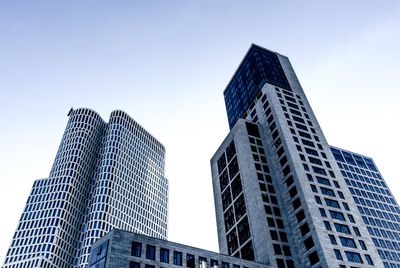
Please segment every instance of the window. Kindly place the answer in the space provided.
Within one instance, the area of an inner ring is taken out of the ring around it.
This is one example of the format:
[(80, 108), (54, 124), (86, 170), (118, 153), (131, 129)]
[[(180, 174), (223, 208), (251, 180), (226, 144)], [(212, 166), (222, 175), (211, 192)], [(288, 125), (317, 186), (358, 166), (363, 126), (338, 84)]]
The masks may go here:
[(307, 234), (310, 230), (308, 224), (306, 223), (304, 223), (300, 228), (301, 233), (303, 236)]
[(227, 170), (224, 170), (222, 174), (219, 176), (220, 184), (221, 191), (223, 191), (229, 183), (228, 173)]
[(337, 245), (337, 243), (335, 237), (332, 235), (330, 234), (328, 235), (330, 240), (331, 244), (336, 245)]
[(310, 170), (307, 164), (303, 164), (304, 169), (307, 171), (309, 171)]
[(282, 246), (282, 247), (284, 255), (287, 256), (292, 256), (289, 246), (285, 245)]
[(238, 197), (234, 204), (235, 212), (236, 216), (236, 220), (239, 220), (246, 212), (246, 208), (245, 201), (243, 195), (239, 196), (241, 197)]
[(230, 267), (229, 263), (223, 262), (222, 263), (222, 268), (229, 268)]
[(140, 268), (140, 263), (138, 262), (130, 261), (130, 268)]
[(306, 249), (307, 250), (311, 249), (314, 245), (314, 243), (312, 238), (311, 236), (309, 237), (305, 240), (304, 241), (304, 245)]
[(276, 255), (282, 255), (281, 249), (279, 244), (273, 244), (274, 252)]
[(287, 176), (290, 172), (290, 168), (288, 164), (282, 171), (284, 176)]
[(329, 210), (329, 212), (331, 216), (331, 218), (338, 220), (345, 221), (344, 214), (340, 212)]
[(363, 263), (362, 258), (361, 260), (361, 255), (358, 253), (346, 251), (345, 252), (346, 257), (349, 262), (362, 263)]
[(326, 205), (334, 208), (340, 208), (339, 202), (336, 201), (331, 199), (325, 198), (325, 201)]
[(285, 265), (283, 259), (278, 258), (276, 259), (277, 265), (277, 267), (280, 268), (285, 268)]
[(146, 259), (155, 260), (155, 246), (151, 245), (146, 245)]
[(338, 249), (334, 249), (335, 254), (336, 258), (336, 259), (341, 260), (343, 260), (343, 258), (340, 251)]
[(164, 248), (160, 248), (160, 262), (169, 263), (169, 250)]
[(269, 227), (275, 227), (275, 223), (273, 218), (267, 217), (267, 222)]
[(286, 183), (287, 187), (291, 186), (294, 182), (293, 178), (294, 177), (290, 176), (286, 179)]
[(316, 176), (318, 183), (326, 185), (331, 186), (331, 184), (329, 180), (328, 179), (317, 176)]
[(226, 150), (227, 159), (228, 163), (236, 153), (234, 142), (233, 140), (228, 146)]
[(173, 256), (173, 264), (175, 265), (182, 266), (182, 252), (174, 251)]
[(207, 259), (204, 257), (199, 256), (199, 264), (200, 266), (203, 262), (207, 268), (208, 267), (207, 263)]
[(358, 228), (359, 227), (353, 227), (353, 229), (355, 233), (357, 236), (361, 236), (360, 232)]
[(333, 190), (327, 188), (321, 187), (320, 186), (321, 191), (324, 195), (328, 195), (329, 196), (335, 197), (335, 194)]
[(280, 238), (282, 242), (288, 242), (287, 236), (285, 232), (279, 232)]
[(266, 192), (267, 191), (266, 186), (264, 183), (259, 183), (260, 190)]
[(235, 156), (228, 166), (229, 174), (232, 179), (239, 171), (239, 168), (237, 159)]
[(224, 152), (221, 157), (218, 159), (217, 163), (219, 174), (220, 174), (223, 169), (224, 169), (226, 165), (226, 160)]
[(245, 244), (240, 251), (241, 253), (242, 258), (248, 260), (253, 261), (255, 256), (254, 257), (254, 252), (251, 240)]
[(318, 192), (316, 186), (312, 184), (310, 184), (310, 186), (313, 192), (316, 193)]
[[(219, 264), (218, 260), (211, 259), (211, 268), (215, 267), (213, 266), (218, 266)], [(236, 268), (235, 266), (234, 268)]]
[(250, 232), (250, 230), (248, 222), (247, 217), (244, 217), (237, 225), (238, 234), (239, 238), (239, 242), (242, 244), (243, 243), (249, 239), (251, 235)]
[(363, 250), (367, 250), (367, 248), (364, 242), (365, 241), (359, 240), (360, 245)]
[(308, 257), (310, 264), (313, 265), (319, 262), (319, 258), (317, 252), (315, 251), (311, 253)]
[(296, 217), (299, 224), (305, 217), (305, 215), (303, 211), (303, 210), (300, 210), (296, 215)]
[(320, 214), (322, 217), (327, 217), (325, 210), (323, 208), (319, 208)]
[(272, 210), (270, 206), (265, 206), (267, 205), (264, 206), (266, 214), (271, 215), (272, 215)]
[(248, 134), (252, 136), (259, 137), (260, 137), (260, 135), (257, 125), (250, 123), (246, 122), (246, 126)]
[(272, 240), (279, 241), (277, 232), (273, 230), (270, 230), (270, 235)]
[(242, 191), (242, 186), (241, 182), (240, 175), (239, 175), (233, 180), (231, 190), (232, 188), (232, 198), (235, 199), (236, 199), (236, 198)]
[[(335, 187), (339, 189), (340, 189), (339, 183), (338, 182), (334, 180), (333, 182)], [(332, 175), (332, 177), (333, 177), (333, 176)]]
[(287, 268), (295, 268), (293, 260), (287, 259), (286, 262)]
[(277, 207), (273, 207), (273, 209), (275, 216), (281, 216), (280, 209)]
[(228, 252), (230, 255), (237, 250), (238, 246), (238, 241), (237, 237), (236, 228), (233, 228), (227, 235), (227, 240)]
[(335, 228), (337, 232), (339, 232), (347, 234), (351, 234), (350, 229), (347, 225), (340, 224), (338, 223), (334, 223)]
[(299, 198), (297, 198), (293, 201), (292, 205), (294, 209), (295, 210), (301, 206), (301, 202)]
[(328, 221), (324, 221), (324, 223), (326, 230), (332, 230), (330, 223)]
[(297, 194), (297, 190), (295, 186), (289, 190), (289, 194), (291, 197), (292, 198)]
[(232, 206), (224, 213), (224, 217), (225, 227), (226, 231), (230, 230), (234, 224), (235, 223), (234, 214)]
[(134, 241), (133, 243), (132, 241), (132, 244), (131, 255), (137, 257), (141, 257), (141, 252), (142, 244)]
[(322, 167), (322, 163), (321, 160), (318, 159), (310, 156), (308, 157), (310, 162), (310, 163), (317, 164), (317, 165), (321, 165)]
[(308, 146), (316, 148), (315, 147), (315, 146), (313, 142), (303, 139), (301, 139), (301, 140), (303, 144)]
[(354, 240), (350, 238), (342, 237), (340, 236), (339, 238), (341, 242), (342, 246), (346, 247), (357, 248), (357, 247)]
[(195, 256), (191, 254), (187, 254), (186, 257), (186, 266), (190, 268), (195, 268)]
[(155, 268), (155, 266), (153, 265), (145, 264), (145, 268)]
[(221, 196), (223, 210), (227, 210), (225, 209), (232, 203), (230, 187), (228, 187), (228, 189), (223, 192)]
[(366, 254), (365, 257), (367, 261), (368, 264), (370, 265), (374, 265), (374, 264), (371, 257), (369, 257), (371, 256)]
[(314, 166), (312, 166), (313, 171), (318, 174), (325, 175), (326, 175), (326, 171), (324, 169)]

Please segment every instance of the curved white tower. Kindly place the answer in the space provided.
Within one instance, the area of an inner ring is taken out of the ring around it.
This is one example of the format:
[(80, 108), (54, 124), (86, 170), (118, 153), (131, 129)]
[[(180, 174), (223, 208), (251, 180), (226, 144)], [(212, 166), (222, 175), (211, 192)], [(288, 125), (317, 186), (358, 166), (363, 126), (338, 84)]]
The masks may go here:
[(49, 177), (35, 181), (6, 257), (3, 267), (17, 268), (22, 267), (85, 267), (87, 263), (91, 244), (111, 229), (116, 228), (133, 231), (163, 239), (167, 238), (167, 220), (168, 182), (164, 175), (164, 161), (165, 149), (160, 143), (123, 111), (112, 111), (109, 123), (105, 123), (97, 113), (89, 109), (82, 108), (69, 111), (69, 120), (60, 145)]

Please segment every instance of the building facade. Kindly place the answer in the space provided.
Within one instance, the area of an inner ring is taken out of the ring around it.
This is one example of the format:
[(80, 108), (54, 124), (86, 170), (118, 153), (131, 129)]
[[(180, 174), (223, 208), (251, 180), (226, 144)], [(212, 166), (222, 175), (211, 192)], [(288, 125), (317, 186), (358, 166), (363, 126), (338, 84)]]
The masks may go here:
[[(322, 131), (292, 67), (287, 57), (260, 47), (252, 45), (228, 85), (224, 93), (229, 123), (231, 130), (211, 160), (211, 166), (220, 252), (226, 254), (268, 264), (274, 267), (383, 267), (382, 254), (377, 248), (372, 231), (365, 222), (364, 215), (355, 198), (355, 189), (349, 186), (338, 163)], [(390, 213), (398, 215), (397, 209), (392, 209)], [(394, 200), (390, 195), (390, 203)]]
[(400, 268), (400, 208), (374, 162), (372, 158), (334, 147), (331, 147), (332, 152), (343, 175), (359, 211), (377, 250), (379, 255), (383, 262), (385, 268)]
[(87, 265), (91, 246), (96, 240), (114, 228), (118, 228), (141, 233), (160, 238), (167, 238), (168, 182), (164, 175), (164, 164), (165, 148), (157, 140), (123, 111), (113, 111), (107, 124), (96, 112), (83, 108), (70, 111), (68, 123), (48, 178), (40, 179), (35, 181), (5, 259), (4, 267), (10, 268), (31, 267), (83, 267)]
[(89, 268), (162, 268), (176, 268), (180, 267), (199, 268), (271, 268), (266, 265), (229, 256), (172, 242), (117, 229), (113, 229), (112, 231), (94, 243), (90, 258)]

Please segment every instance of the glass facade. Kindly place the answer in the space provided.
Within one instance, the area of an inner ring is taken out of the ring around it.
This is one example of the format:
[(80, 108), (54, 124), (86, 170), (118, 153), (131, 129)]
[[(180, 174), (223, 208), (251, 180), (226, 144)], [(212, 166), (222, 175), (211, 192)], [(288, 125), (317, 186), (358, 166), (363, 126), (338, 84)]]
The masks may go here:
[(239, 118), (244, 118), (246, 110), (249, 108), (266, 82), (288, 90), (292, 90), (291, 89), (276, 53), (270, 51), (266, 49), (253, 44), (250, 48), (245, 57), (227, 86), (224, 92), (225, 103), (228, 117), (229, 126), (232, 128)]
[(371, 158), (344, 150), (339, 148), (331, 147), (332, 152), (343, 175), (363, 220), (383, 262), (385, 268), (400, 267), (400, 208), (390, 191), (383, 178)]

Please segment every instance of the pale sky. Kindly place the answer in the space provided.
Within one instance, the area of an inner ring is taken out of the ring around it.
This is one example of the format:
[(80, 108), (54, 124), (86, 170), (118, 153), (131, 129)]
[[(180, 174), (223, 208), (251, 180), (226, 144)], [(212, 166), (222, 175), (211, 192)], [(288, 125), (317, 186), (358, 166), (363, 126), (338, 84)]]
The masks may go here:
[(94, 109), (107, 121), (111, 110), (123, 109), (166, 146), (166, 175), (170, 181), (169, 224), (169, 240), (216, 251), (218, 248), (209, 161), (229, 131), (222, 92), (250, 45), (254, 43), (288, 56), (330, 144), (373, 157), (396, 199), (400, 201), (400, 182), (398, 172), (400, 94), (400, 1), (310, 1), (121, 1), (58, 1), (48, 0), (34, 1), (0, 0), (0, 143), (0, 259), (2, 263), (35, 178), (48, 176), (67, 121), (67, 113), (71, 107), (86, 107)]

